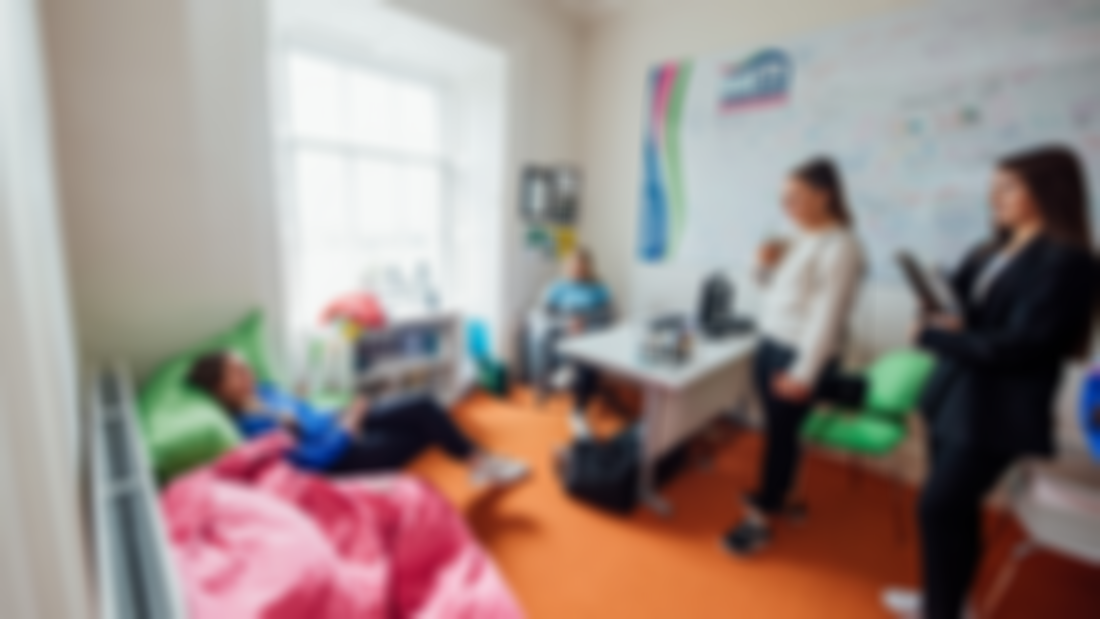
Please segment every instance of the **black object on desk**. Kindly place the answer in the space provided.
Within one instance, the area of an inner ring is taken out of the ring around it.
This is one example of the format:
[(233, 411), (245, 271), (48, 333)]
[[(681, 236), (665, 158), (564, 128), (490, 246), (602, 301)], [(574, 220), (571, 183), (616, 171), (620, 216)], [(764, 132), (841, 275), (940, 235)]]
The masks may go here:
[(721, 274), (714, 274), (705, 281), (701, 292), (698, 317), (700, 329), (705, 336), (712, 339), (716, 339), (751, 332), (755, 326), (749, 319), (736, 317), (735, 306), (735, 288), (728, 278)]

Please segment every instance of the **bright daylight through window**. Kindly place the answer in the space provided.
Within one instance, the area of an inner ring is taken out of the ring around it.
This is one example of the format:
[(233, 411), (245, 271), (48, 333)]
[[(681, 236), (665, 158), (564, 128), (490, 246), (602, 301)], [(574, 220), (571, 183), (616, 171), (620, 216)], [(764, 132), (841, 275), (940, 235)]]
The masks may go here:
[(287, 115), (282, 144), (290, 206), (289, 236), (295, 325), (314, 324), (321, 309), (334, 297), (351, 290), (367, 288), (381, 292), (391, 304), (431, 302), (438, 297), (446, 253), (448, 161), (443, 132), (443, 103), (441, 90), (433, 83), (308, 52), (296, 51), (286, 55)]

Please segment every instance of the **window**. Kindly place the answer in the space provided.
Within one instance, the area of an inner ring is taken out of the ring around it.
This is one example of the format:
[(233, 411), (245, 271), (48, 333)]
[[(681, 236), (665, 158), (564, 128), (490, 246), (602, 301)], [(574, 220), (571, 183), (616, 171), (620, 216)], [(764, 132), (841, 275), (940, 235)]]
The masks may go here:
[(282, 136), (284, 170), (288, 175), (291, 211), (289, 233), (293, 323), (302, 326), (315, 323), (320, 311), (335, 296), (356, 289), (372, 289), (387, 297), (388, 302), (426, 296), (428, 289), (438, 296), (447, 254), (447, 194), (449, 163), (443, 135), (444, 96), (434, 84), (302, 51), (293, 51), (286, 56), (287, 111)]

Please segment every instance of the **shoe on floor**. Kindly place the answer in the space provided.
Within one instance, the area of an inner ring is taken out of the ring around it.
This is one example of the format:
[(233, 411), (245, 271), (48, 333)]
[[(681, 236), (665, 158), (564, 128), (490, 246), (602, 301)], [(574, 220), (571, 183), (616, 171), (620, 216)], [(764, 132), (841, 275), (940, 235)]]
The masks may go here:
[(886, 609), (899, 619), (920, 619), (923, 602), (922, 595), (916, 590), (900, 588), (887, 588), (882, 595), (882, 603)]
[(726, 550), (734, 554), (744, 557), (750, 556), (762, 550), (770, 541), (771, 533), (767, 526), (746, 520), (729, 531), (723, 539), (723, 545)]
[[(899, 588), (887, 588), (882, 595), (882, 602), (884, 607), (899, 619), (923, 619), (923, 596), (918, 590)], [(967, 607), (963, 612), (962, 619), (977, 619), (979, 614), (971, 607)]]
[(474, 487), (483, 487), (502, 488), (512, 486), (526, 479), (530, 473), (530, 468), (528, 464), (522, 461), (496, 455), (486, 455), (478, 458), (471, 471), (471, 479)]
[(577, 410), (570, 414), (570, 429), (575, 440), (586, 440), (592, 438), (593, 433), (585, 415), (584, 411)]
[(563, 366), (552, 374), (550, 382), (553, 388), (560, 390), (566, 390), (573, 384), (575, 373), (573, 366)]

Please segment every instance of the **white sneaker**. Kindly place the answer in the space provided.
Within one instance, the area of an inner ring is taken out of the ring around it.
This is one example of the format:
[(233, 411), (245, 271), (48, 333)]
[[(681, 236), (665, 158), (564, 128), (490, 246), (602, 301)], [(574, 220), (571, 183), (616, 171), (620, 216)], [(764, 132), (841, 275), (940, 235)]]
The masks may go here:
[(530, 473), (529, 465), (521, 461), (497, 455), (485, 455), (478, 458), (471, 471), (471, 479), (474, 487), (486, 487), (501, 488), (514, 485), (524, 480)]
[(911, 589), (895, 588), (887, 588), (882, 595), (882, 602), (885, 608), (900, 619), (920, 619), (923, 603), (923, 598), (920, 592)]
[(551, 385), (558, 390), (563, 391), (569, 388), (574, 383), (575, 372), (573, 366), (563, 366), (555, 372), (551, 377)]
[[(883, 592), (882, 599), (883, 605), (899, 619), (922, 619), (923, 597), (919, 591), (910, 589), (896, 588), (888, 588)], [(974, 609), (968, 606), (964, 611), (963, 619), (977, 619), (978, 615)]]
[(588, 423), (584, 411), (576, 410), (570, 416), (570, 428), (575, 439), (582, 440), (591, 438), (593, 433)]

